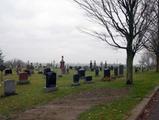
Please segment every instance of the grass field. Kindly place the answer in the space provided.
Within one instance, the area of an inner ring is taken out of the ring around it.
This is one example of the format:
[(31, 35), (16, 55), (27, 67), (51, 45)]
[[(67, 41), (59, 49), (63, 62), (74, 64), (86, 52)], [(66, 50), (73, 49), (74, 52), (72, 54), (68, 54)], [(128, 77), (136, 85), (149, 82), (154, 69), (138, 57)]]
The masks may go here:
[[(93, 72), (87, 72), (87, 75), (93, 75), (93, 78), (94, 84), (85, 84), (81, 80), (81, 85), (77, 87), (71, 87), (72, 80), (72, 76), (74, 73), (74, 71), (70, 71), (70, 74), (67, 74), (57, 80), (57, 82), (58, 90), (51, 93), (47, 93), (44, 91), (45, 81), (45, 77), (39, 74), (34, 74), (29, 78), (31, 82), (31, 84), (23, 85), (17, 85), (17, 90), (15, 91), (19, 94), (17, 95), (8, 97), (0, 98), (0, 114), (7, 116), (8, 116), (12, 113), (16, 113), (32, 108), (36, 106), (47, 104), (50, 101), (57, 99), (61, 99), (65, 96), (70, 94), (77, 93), (83, 91), (91, 91), (92, 89), (99, 88), (114, 88), (116, 89), (125, 88), (129, 89), (129, 93), (125, 96), (118, 100), (103, 104), (102, 105), (94, 106), (89, 110), (81, 114), (79, 117), (80, 120), (122, 120), (128, 117), (130, 113), (130, 111), (135, 105), (141, 101), (144, 96), (150, 92), (153, 88), (159, 84), (159, 74), (156, 73), (152, 71), (148, 72), (140, 73), (135, 74), (134, 79), (134, 85), (130, 86), (125, 85), (125, 83), (124, 78), (116, 79), (115, 81), (109, 82), (104, 82), (100, 81), (100, 80), (103, 75), (101, 72), (99, 77), (95, 77)], [(6, 79), (13, 79), (18, 80), (18, 78), (16, 74), (11, 75), (3, 77)], [(0, 94), (4, 93), (3, 92), (3, 87), (0, 87)]]

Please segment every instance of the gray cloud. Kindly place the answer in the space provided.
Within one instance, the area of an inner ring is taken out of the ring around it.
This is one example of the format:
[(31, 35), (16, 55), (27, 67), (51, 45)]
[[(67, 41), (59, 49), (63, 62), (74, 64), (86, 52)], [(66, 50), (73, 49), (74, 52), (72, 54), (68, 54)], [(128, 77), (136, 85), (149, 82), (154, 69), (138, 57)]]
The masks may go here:
[(21, 59), (25, 61), (42, 62), (50, 62), (54, 60), (59, 61), (64, 54), (66, 62), (83, 63), (87, 63), (91, 60), (97, 60), (98, 63), (106, 60), (110, 63), (125, 63), (125, 51), (119, 50), (115, 50), (108, 46), (105, 43), (98, 40), (80, 32), (77, 28), (82, 27), (90, 27), (93, 25), (88, 23), (85, 16), (83, 16), (83, 12), (79, 8), (73, 1), (67, 0), (1, 0), (0, 3), (0, 47), (3, 51), (5, 55), (6, 60), (17, 58)]

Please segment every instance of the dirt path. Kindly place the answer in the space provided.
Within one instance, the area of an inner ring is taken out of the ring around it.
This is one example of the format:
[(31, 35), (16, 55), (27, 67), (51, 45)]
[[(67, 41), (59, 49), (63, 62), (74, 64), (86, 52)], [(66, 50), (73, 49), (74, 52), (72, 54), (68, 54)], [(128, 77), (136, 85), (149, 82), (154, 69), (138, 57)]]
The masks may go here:
[(47, 105), (42, 106), (31, 109), (19, 114), (15, 115), (10, 118), (10, 120), (76, 120), (79, 114), (85, 111), (91, 107), (92, 106), (103, 103), (108, 102), (109, 102), (122, 96), (126, 94), (127, 94), (128, 90), (124, 89), (110, 89), (106, 88), (108, 89), (96, 89), (90, 92), (83, 92), (76, 94), (70, 95), (65, 97), (61, 100), (56, 101), (52, 102)]

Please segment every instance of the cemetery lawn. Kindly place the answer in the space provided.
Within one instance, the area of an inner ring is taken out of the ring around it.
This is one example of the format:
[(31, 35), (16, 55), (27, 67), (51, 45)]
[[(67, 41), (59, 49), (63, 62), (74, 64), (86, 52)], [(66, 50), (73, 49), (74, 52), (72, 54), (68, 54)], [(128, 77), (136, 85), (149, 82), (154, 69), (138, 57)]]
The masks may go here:
[[(140, 73), (135, 74), (134, 79), (134, 85), (130, 86), (125, 85), (125, 83), (124, 78), (120, 78), (112, 81), (113, 82), (105, 82), (101, 81), (101, 76), (102, 78), (103, 73), (100, 73), (99, 77), (95, 77), (93, 72), (88, 72), (85, 74), (89, 75), (93, 75), (93, 79), (94, 83), (92, 84), (85, 84), (81, 80), (81, 85), (77, 87), (73, 87), (71, 86), (72, 80), (72, 76), (74, 72), (75, 71), (70, 71), (70, 74), (65, 75), (57, 80), (57, 82), (58, 90), (51, 93), (45, 93), (44, 88), (45, 84), (45, 80), (43, 76), (39, 74), (35, 74), (30, 77), (31, 84), (23, 85), (17, 85), (17, 90), (15, 91), (19, 94), (13, 96), (0, 98), (0, 114), (9, 117), (10, 115), (20, 113), (28, 109), (47, 104), (52, 101), (56, 100), (60, 100), (64, 98), (66, 96), (71, 95), (82, 92), (90, 91), (90, 92), (95, 89), (102, 88), (114, 89), (118, 90), (123, 89), (127, 90), (127, 94), (126, 94), (118, 99), (114, 100), (110, 102), (102, 103), (100, 105), (92, 106), (90, 110), (84, 111), (79, 115), (78, 119), (81, 120), (121, 120), (125, 119), (130, 115), (130, 111), (142, 100), (144, 96), (148, 94), (155, 86), (159, 85), (159, 74), (156, 73), (152, 71), (148, 72)], [(6, 79), (13, 79), (18, 80), (18, 78), (16, 74), (11, 75), (3, 77)], [(2, 95), (3, 91), (2, 87), (0, 87), (0, 94)]]

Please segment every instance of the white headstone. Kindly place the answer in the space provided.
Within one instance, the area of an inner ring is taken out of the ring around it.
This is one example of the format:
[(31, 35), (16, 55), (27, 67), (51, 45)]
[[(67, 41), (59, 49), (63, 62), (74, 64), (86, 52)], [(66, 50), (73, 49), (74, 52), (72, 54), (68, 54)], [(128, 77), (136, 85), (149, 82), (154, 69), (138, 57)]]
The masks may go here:
[(7, 95), (11, 95), (15, 94), (16, 90), (16, 87), (15, 80), (5, 80), (4, 83), (4, 94)]

